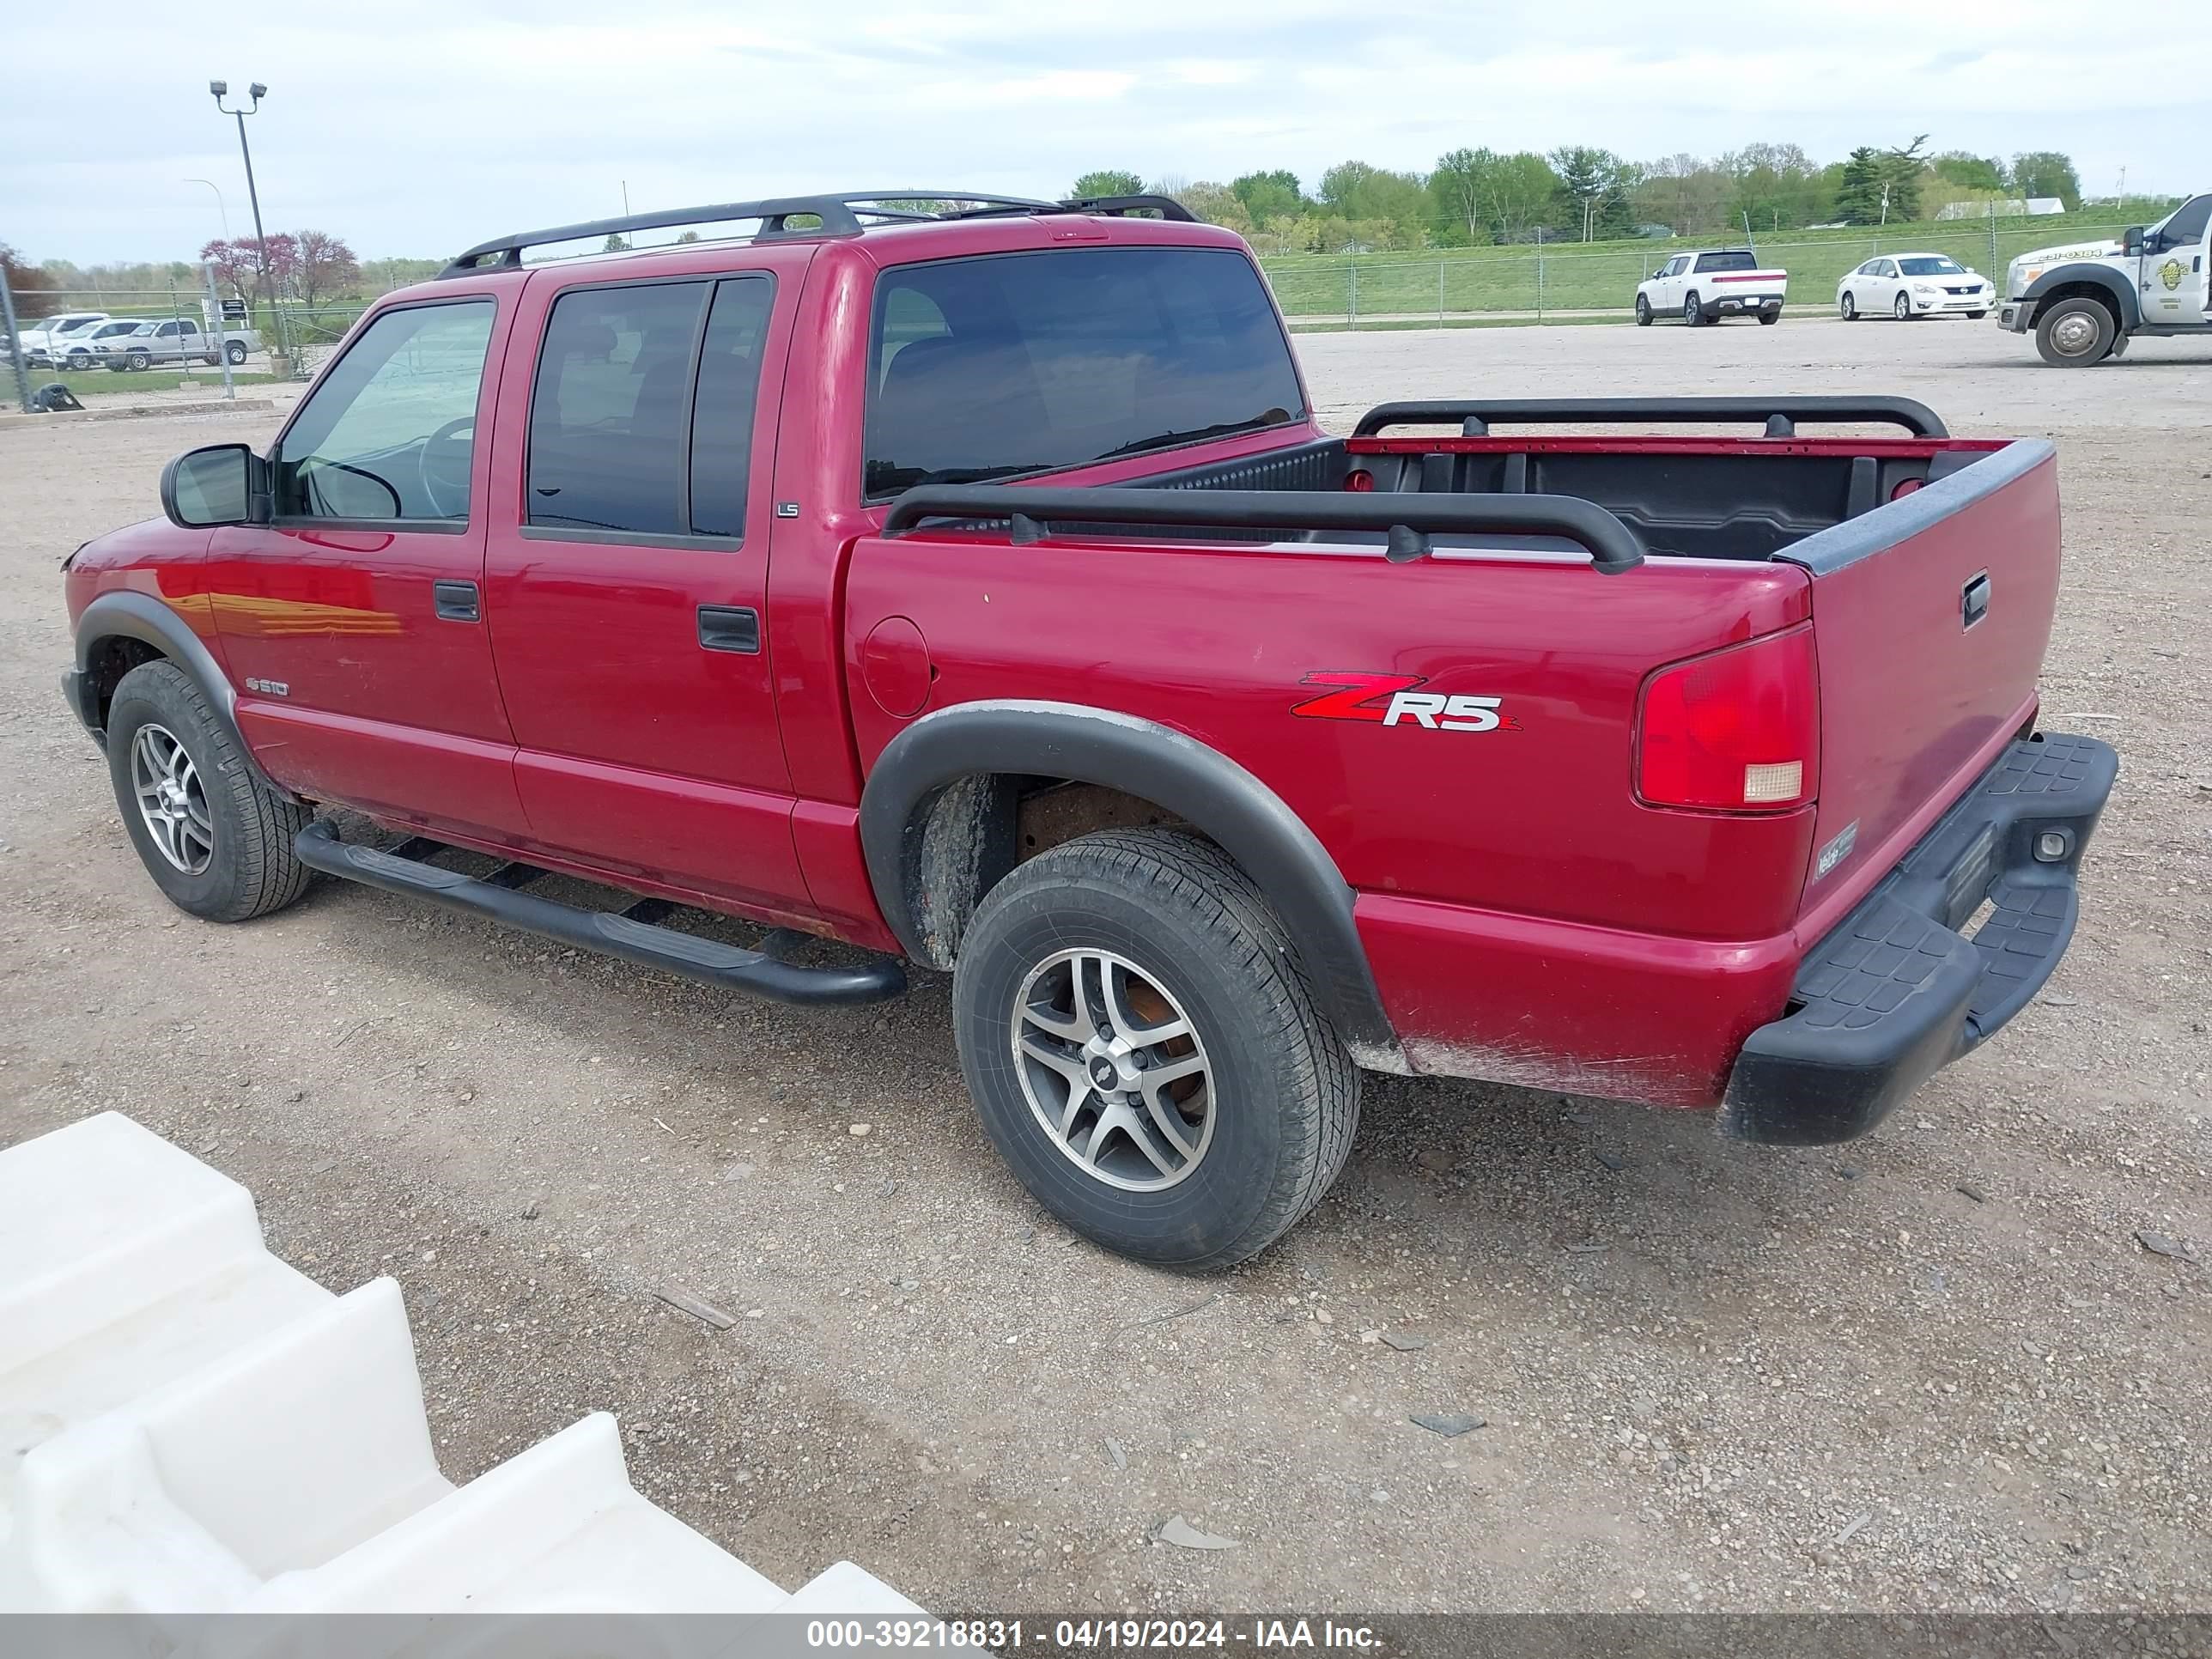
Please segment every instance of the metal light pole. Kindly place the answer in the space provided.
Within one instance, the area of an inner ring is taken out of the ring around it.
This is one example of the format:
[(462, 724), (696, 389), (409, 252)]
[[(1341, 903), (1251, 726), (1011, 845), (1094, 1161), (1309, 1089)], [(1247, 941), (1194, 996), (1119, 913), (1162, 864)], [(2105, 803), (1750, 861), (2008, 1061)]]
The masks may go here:
[[(228, 89), (227, 82), (214, 79), (208, 84), (220, 112), (233, 114), (236, 119), (256, 235), (258, 253), (257, 292), (269, 283), (268, 256), (244, 119), (249, 114), (257, 112), (259, 100), (269, 90), (264, 83), (252, 82), (248, 88), (252, 102), (244, 109), (232, 109), (223, 103)], [(274, 289), (268, 289), (267, 295), (273, 307)]]
[(219, 216), (222, 227), (223, 237), (226, 241), (230, 240), (227, 214), (227, 204), (218, 186), (211, 180), (198, 178), (188, 178), (180, 181), (201, 183), (210, 188), (215, 194), (218, 205)]

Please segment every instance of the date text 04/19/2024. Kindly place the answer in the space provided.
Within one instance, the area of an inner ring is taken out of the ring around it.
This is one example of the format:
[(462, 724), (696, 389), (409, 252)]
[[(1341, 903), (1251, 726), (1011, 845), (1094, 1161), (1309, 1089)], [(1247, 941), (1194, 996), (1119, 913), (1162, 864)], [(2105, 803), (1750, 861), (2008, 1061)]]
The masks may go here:
[(808, 1648), (830, 1650), (963, 1649), (1004, 1652), (1023, 1650), (1048, 1652), (1224, 1650), (1240, 1647), (1260, 1651), (1321, 1648), (1367, 1652), (1382, 1645), (1369, 1626), (1298, 1618), (1209, 1619), (951, 1620), (946, 1619), (810, 1620), (805, 1632)]

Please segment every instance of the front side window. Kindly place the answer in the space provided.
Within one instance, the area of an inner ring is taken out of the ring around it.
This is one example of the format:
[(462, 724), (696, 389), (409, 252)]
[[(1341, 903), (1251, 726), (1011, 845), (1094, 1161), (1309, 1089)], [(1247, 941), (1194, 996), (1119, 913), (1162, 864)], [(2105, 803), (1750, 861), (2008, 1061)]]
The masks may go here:
[(983, 257), (890, 269), (878, 280), (869, 366), (864, 489), (878, 499), (925, 482), (968, 483), (1054, 470), (1297, 421), (1306, 412), (1287, 342), (1258, 273), (1241, 252), (1197, 247), (1082, 248)]
[(388, 310), (377, 317), (316, 385), (272, 459), (272, 488), (278, 517), (456, 522), (466, 520), (477, 402), (495, 307), (489, 299)]
[(2212, 221), (2212, 193), (2191, 200), (2172, 215), (2160, 231), (2158, 240), (2162, 248), (2192, 246), (2204, 238), (2209, 221)]

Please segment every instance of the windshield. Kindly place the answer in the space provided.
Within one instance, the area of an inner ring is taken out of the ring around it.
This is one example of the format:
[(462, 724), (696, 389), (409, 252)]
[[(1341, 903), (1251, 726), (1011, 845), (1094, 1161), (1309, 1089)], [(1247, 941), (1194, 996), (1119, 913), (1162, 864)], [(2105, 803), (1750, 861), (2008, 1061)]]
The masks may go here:
[(1902, 271), (1905, 276), (1962, 276), (1967, 274), (1963, 268), (1947, 257), (1935, 256), (1902, 258), (1899, 262)]
[(890, 269), (878, 282), (869, 366), (866, 493), (878, 498), (920, 483), (975, 482), (1059, 468), (1293, 422), (1306, 413), (1287, 341), (1256, 270), (1232, 249), (1134, 247), (1055, 251), (975, 258)]

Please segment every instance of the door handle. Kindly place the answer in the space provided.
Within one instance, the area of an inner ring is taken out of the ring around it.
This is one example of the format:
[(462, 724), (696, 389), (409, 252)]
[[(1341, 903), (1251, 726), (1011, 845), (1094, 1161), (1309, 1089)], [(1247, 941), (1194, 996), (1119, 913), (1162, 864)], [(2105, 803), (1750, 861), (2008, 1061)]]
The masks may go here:
[(752, 654), (761, 650), (758, 612), (749, 607), (701, 605), (696, 612), (698, 641), (704, 649)]
[(1987, 614), (1990, 599), (1990, 580), (1987, 573), (1981, 573), (1962, 586), (1961, 601), (1962, 629), (1969, 629), (1980, 621)]
[(434, 601), (435, 614), (441, 619), (474, 623), (480, 620), (480, 600), (478, 586), (475, 582), (462, 580), (440, 580), (434, 583)]

